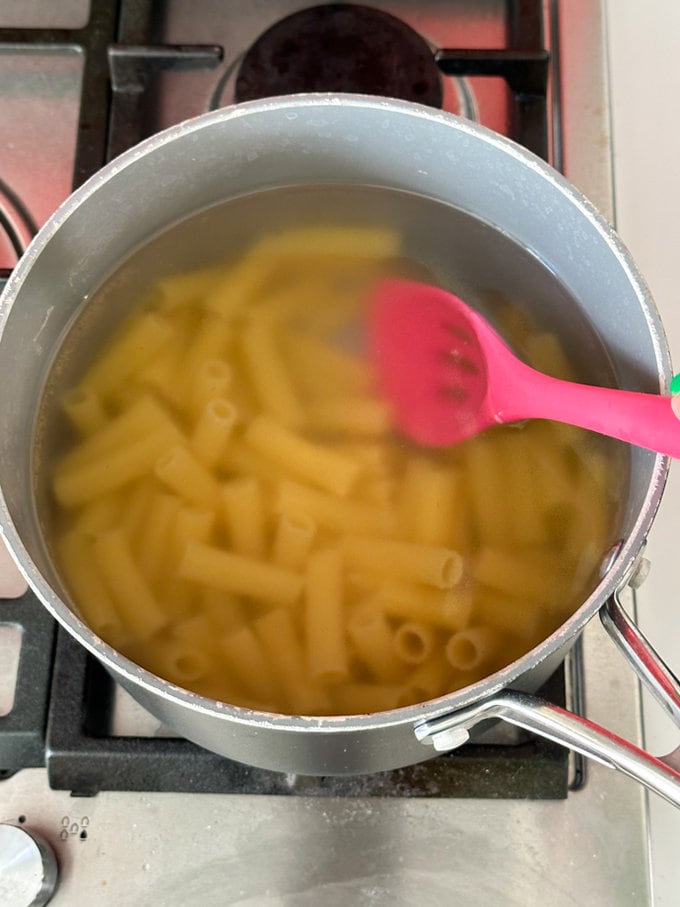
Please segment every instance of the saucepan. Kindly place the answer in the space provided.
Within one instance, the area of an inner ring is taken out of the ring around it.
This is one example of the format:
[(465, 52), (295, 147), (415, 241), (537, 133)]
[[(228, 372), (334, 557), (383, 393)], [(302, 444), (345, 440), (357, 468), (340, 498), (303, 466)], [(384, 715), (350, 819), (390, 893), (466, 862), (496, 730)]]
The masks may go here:
[(410, 194), (466, 212), (500, 236), (510, 237), (563, 286), (581, 323), (586, 321), (619, 387), (654, 393), (666, 392), (672, 372), (661, 321), (644, 283), (617, 235), (577, 190), (549, 166), (516, 144), (464, 119), (405, 102), (351, 95), (309, 94), (241, 104), (184, 122), (152, 137), (107, 165), (70, 197), (48, 221), (12, 273), (0, 305), (0, 526), (4, 539), (31, 587), (57, 621), (97, 658), (140, 704), (179, 734), (216, 753), (265, 769), (316, 775), (376, 772), (416, 763), (463, 744), (477, 724), (500, 719), (532, 730), (626, 773), (680, 806), (680, 772), (610, 732), (533, 695), (561, 663), (590, 620), (598, 614), (640, 675), (676, 719), (680, 714), (677, 682), (635, 628), (619, 602), (619, 592), (638, 576), (640, 557), (661, 498), (668, 467), (666, 458), (631, 447), (629, 475), (621, 492), (620, 525), (615, 543), (603, 558), (599, 575), (586, 599), (558, 629), (522, 657), (467, 687), (429, 702), (371, 714), (328, 717), (278, 715), (236, 707), (185, 690), (140, 667), (101, 639), (82, 621), (62, 585), (46, 544), (35, 441), (46, 382), (58, 352), (97, 289), (137, 250), (172, 225), (221, 202), (284, 187), (369, 187)]

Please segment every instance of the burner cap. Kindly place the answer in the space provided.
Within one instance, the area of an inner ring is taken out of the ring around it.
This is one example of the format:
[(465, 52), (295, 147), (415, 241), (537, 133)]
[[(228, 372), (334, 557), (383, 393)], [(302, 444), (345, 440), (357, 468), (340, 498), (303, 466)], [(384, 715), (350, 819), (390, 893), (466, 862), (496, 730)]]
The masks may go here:
[(347, 4), (330, 4), (306, 9), (282, 19), (262, 34), (246, 53), (236, 79), (235, 98), (239, 101), (303, 92), (350, 92), (391, 97), (422, 103), (434, 107), (442, 106), (442, 82), (433, 51), (424, 39), (399, 19), (381, 11), (363, 6)]

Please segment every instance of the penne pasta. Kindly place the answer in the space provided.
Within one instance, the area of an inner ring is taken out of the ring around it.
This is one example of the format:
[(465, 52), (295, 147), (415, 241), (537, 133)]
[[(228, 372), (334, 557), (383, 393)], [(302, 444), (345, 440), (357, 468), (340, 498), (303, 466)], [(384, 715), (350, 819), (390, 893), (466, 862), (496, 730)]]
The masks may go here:
[(273, 562), (282, 567), (293, 570), (300, 569), (304, 564), (311, 549), (317, 530), (314, 520), (309, 516), (283, 512), (279, 516), (277, 522), (273, 545), (272, 556)]
[(209, 510), (218, 506), (220, 487), (212, 475), (194, 456), (185, 445), (174, 445), (153, 460), (154, 473), (160, 481), (179, 496), (190, 503)]
[(373, 571), (406, 580), (429, 584), (441, 589), (449, 589), (455, 587), (461, 581), (463, 573), (463, 559), (459, 553), (450, 549), (398, 541), (377, 539), (369, 536), (348, 535), (343, 539), (342, 548), (348, 566), (361, 570)]
[(101, 496), (115, 491), (147, 474), (152, 466), (167, 447), (175, 441), (177, 434), (173, 429), (160, 428), (150, 432), (129, 444), (104, 455), (98, 460), (87, 462), (80, 466), (57, 471), (53, 484), (55, 496), (61, 505), (68, 508), (86, 504)]
[(265, 505), (261, 487), (256, 478), (241, 478), (230, 481), (223, 486), (221, 491), (224, 515), (231, 547), (234, 552), (256, 558), (264, 558), (267, 544), (267, 530)]
[(347, 620), (347, 634), (352, 652), (378, 681), (389, 683), (397, 680), (404, 673), (404, 664), (396, 652), (394, 642), (394, 631), (379, 604), (370, 601), (352, 609)]
[(260, 599), (272, 604), (285, 605), (293, 605), (300, 597), (305, 583), (302, 575), (272, 565), (266, 562), (225, 551), (215, 547), (196, 542), (192, 542), (187, 545), (179, 565), (178, 576), (217, 589)]
[[(362, 714), (412, 706), (471, 684), (527, 652), (559, 627), (596, 581), (599, 564), (617, 525), (618, 485), (626, 480), (626, 465), (617, 448), (576, 428), (535, 420), (518, 427), (496, 427), (451, 449), (423, 449), (393, 429), (391, 403), (380, 392), (373, 364), (363, 350), (371, 287), (385, 275), (436, 279), (417, 262), (399, 257), (400, 236), (383, 227), (302, 225), (261, 235), (226, 262), (164, 277), (154, 285), (59, 403), (66, 440), (51, 472), (55, 558), (74, 606), (96, 633), (147, 669), (188, 690), (247, 709), (311, 716)], [(558, 339), (533, 325), (524, 311), (486, 293), (506, 338), (540, 368), (565, 373), (573, 367)]]
[(94, 559), (124, 625), (141, 640), (146, 641), (167, 625), (168, 619), (157, 602), (145, 580), (135, 563), (123, 530), (113, 529), (98, 536), (93, 542), (93, 551)]
[(304, 422), (305, 414), (283, 359), (279, 353), (275, 327), (263, 319), (252, 319), (244, 328), (241, 337), (241, 347), (244, 364), (258, 403), (262, 411), (273, 417), (282, 425), (297, 426)]
[(103, 395), (120, 385), (149, 361), (152, 356), (167, 342), (173, 331), (167, 320), (157, 313), (150, 312), (136, 318), (132, 322), (86, 373), (82, 382), (83, 387)]
[(250, 695), (260, 698), (264, 701), (276, 701), (278, 693), (278, 686), (276, 678), (264, 649), (252, 629), (246, 626), (241, 627), (222, 636), (218, 644), (225, 659), (229, 671), (235, 679)]
[(408, 621), (401, 624), (394, 632), (393, 643), (396, 654), (404, 662), (411, 665), (421, 664), (431, 658), (436, 644), (435, 630), (431, 624), (415, 621)]
[(359, 501), (336, 497), (293, 482), (282, 482), (275, 503), (275, 510), (279, 513), (293, 512), (307, 516), (321, 527), (348, 532), (352, 530), (373, 534), (386, 535), (392, 534), (396, 525), (396, 518), (388, 509)]
[(346, 496), (356, 483), (361, 473), (361, 464), (352, 460), (347, 456), (310, 441), (267, 416), (261, 415), (252, 420), (245, 431), (245, 442), (266, 459), (270, 460), (293, 477), (300, 479), (316, 487), (340, 496)]
[(457, 630), (463, 629), (469, 622), (473, 603), (469, 588), (459, 587), (449, 590), (440, 590), (422, 584), (391, 580), (387, 580), (378, 585), (377, 598), (384, 613), (390, 617), (402, 620), (418, 620), (448, 629)]
[(105, 408), (99, 396), (93, 389), (82, 387), (76, 387), (63, 396), (61, 403), (63, 411), (71, 424), (81, 436), (88, 436), (94, 434), (105, 426), (108, 419)]
[(336, 549), (322, 549), (311, 556), (307, 564), (304, 610), (304, 622), (308, 672), (312, 681), (323, 684), (337, 684), (347, 679), (349, 675), (347, 648), (345, 630), (342, 561), (340, 552)]
[(113, 597), (106, 586), (104, 579), (93, 560), (92, 542), (83, 532), (73, 530), (60, 537), (58, 544), (58, 553), (66, 580), (75, 597), (83, 618), (100, 637), (114, 646), (123, 645), (128, 635), (115, 605)]
[(238, 414), (234, 405), (227, 400), (216, 398), (208, 401), (199, 414), (189, 442), (190, 449), (199, 462), (208, 469), (213, 469), (223, 458), (229, 441), (237, 422)]
[(458, 632), (451, 636), (444, 647), (445, 658), (454, 669), (466, 672), (473, 671), (481, 666), (489, 664), (499, 654), (502, 643), (502, 638), (498, 632), (491, 627), (483, 626), (474, 626)]
[(254, 621), (253, 626), (255, 633), (263, 648), (267, 661), (273, 669), (278, 684), (284, 692), (287, 707), (295, 713), (304, 714), (325, 714), (331, 709), (331, 701), (325, 690), (312, 684), (305, 670), (304, 649), (295, 628), (292, 615), (288, 609), (276, 609)]

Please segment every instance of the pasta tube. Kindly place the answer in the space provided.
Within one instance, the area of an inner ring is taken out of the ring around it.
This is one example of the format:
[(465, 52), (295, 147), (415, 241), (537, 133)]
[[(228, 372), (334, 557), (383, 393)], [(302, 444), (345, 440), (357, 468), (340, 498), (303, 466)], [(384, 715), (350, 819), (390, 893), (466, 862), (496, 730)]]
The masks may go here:
[(181, 577), (206, 586), (251, 597), (280, 605), (293, 605), (300, 597), (304, 584), (304, 578), (299, 574), (276, 567), (266, 562), (225, 551), (218, 548), (192, 541), (187, 546), (180, 562), (178, 574)]
[(243, 359), (249, 378), (259, 404), (264, 412), (269, 414), (283, 424), (293, 426), (301, 424), (304, 420), (304, 411), (298, 399), (295, 388), (282, 358), (279, 353), (276, 338), (276, 328), (262, 319), (256, 320), (252, 319), (244, 329), (241, 339)]
[(341, 553), (336, 549), (322, 549), (310, 557), (307, 567), (304, 612), (306, 648), (309, 675), (313, 681), (321, 683), (337, 683), (347, 679), (349, 673), (343, 609), (343, 583)]
[(62, 409), (70, 422), (82, 436), (92, 435), (104, 427), (108, 420), (105, 408), (99, 396), (94, 390), (83, 387), (77, 387), (65, 394), (62, 400)]
[(310, 441), (267, 416), (261, 415), (252, 420), (245, 432), (245, 439), (248, 445), (264, 457), (297, 478), (337, 495), (346, 496), (355, 484), (361, 473), (361, 464), (342, 454)]
[(83, 386), (103, 395), (121, 384), (143, 366), (147, 364), (150, 359), (172, 335), (172, 329), (169, 323), (158, 313), (146, 313), (132, 322), (88, 371), (82, 381)]
[(305, 515), (282, 513), (278, 517), (273, 546), (272, 559), (279, 566), (293, 570), (300, 569), (305, 562), (313, 543), (317, 529), (315, 522), (312, 518)]
[(463, 559), (459, 553), (450, 549), (405, 542), (378, 539), (368, 536), (347, 535), (343, 540), (342, 548), (347, 564), (360, 570), (372, 571), (407, 580), (426, 583), (441, 589), (450, 589), (459, 584), (463, 574)]
[(125, 536), (121, 529), (113, 529), (97, 537), (93, 545), (94, 558), (118, 611), (126, 626), (140, 639), (145, 641), (154, 635), (168, 623), (168, 619), (159, 606), (144, 578), (135, 564)]
[(232, 548), (237, 553), (256, 558), (263, 558), (265, 554), (266, 540), (266, 512), (261, 487), (256, 478), (233, 479), (222, 487), (222, 501), (228, 533)]

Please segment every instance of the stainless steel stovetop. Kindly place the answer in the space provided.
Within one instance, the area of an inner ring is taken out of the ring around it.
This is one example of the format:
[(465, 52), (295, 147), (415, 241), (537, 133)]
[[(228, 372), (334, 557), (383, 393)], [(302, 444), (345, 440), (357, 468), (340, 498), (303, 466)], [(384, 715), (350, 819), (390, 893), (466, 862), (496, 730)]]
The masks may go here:
[[(228, 793), (195, 793), (190, 778), (176, 790), (113, 790), (106, 784), (95, 793), (84, 780), (53, 790), (57, 770), (26, 766), (0, 780), (0, 821), (41, 836), (55, 853), (59, 874), (51, 904), (60, 907), (85, 904), (173, 905), (441, 905), (450, 903), (528, 907), (549, 898), (554, 907), (578, 904), (619, 907), (651, 905), (646, 796), (635, 784), (597, 764), (571, 761), (565, 769), (566, 798), (534, 799), (532, 793), (495, 787), (488, 796), (446, 796), (432, 783), (432, 795), (369, 795), (360, 787), (323, 794), (296, 776), (280, 776), (276, 795), (252, 784), (237, 785)], [(122, 2), (95, 2), (91, 15), (84, 0), (56, 4), (36, 1), (29, 4), (0, 3), (0, 268), (12, 269), (18, 252), (71, 189), (110, 156), (152, 131), (237, 99), (239, 66), (256, 38), (284, 16), (313, 5), (297, 0)], [(424, 0), (421, 4), (388, 0), (366, 4), (399, 17), (437, 50), (444, 76), (442, 105), (537, 146), (610, 218), (613, 210), (604, 16), (601, 3), (590, 0)], [(586, 716), (639, 743), (641, 734), (638, 684), (595, 621), (585, 632), (578, 690), (568, 689), (568, 703), (579, 697)], [(17, 704), (13, 695), (24, 652), (19, 603), (0, 599), (0, 730), (0, 748)], [(112, 699), (108, 732), (117, 739), (158, 738), (169, 733), (118, 690)], [(11, 569), (0, 560), (0, 596), (13, 594)], [(525, 61), (521, 76), (507, 68), (507, 46)], [(21, 906), (4, 898), (0, 852), (0, 905)], [(38, 668), (51, 653), (30, 650)]]

